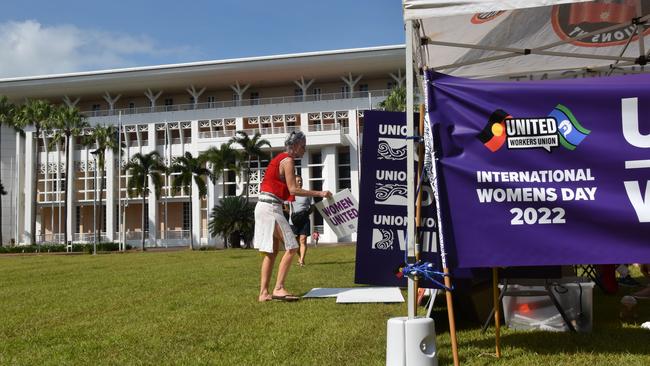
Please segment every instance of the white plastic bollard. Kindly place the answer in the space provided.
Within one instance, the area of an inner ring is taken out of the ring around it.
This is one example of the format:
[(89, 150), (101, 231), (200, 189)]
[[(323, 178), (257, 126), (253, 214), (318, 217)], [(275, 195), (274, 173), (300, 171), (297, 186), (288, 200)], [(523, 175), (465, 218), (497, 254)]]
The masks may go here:
[(387, 323), (387, 339), (386, 362), (386, 366), (438, 366), (435, 336), (435, 328), (433, 319), (429, 318), (420, 318), (408, 319), (408, 317), (399, 317), (389, 319)]

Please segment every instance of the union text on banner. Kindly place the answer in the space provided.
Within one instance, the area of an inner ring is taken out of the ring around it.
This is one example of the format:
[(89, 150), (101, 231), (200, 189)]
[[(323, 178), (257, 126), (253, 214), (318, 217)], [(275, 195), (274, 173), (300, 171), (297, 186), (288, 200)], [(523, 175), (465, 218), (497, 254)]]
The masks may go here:
[(349, 189), (345, 189), (333, 195), (331, 199), (325, 199), (315, 204), (315, 206), (323, 218), (338, 237), (346, 236), (357, 231), (358, 204)]
[[(361, 176), (359, 229), (357, 237), (356, 265), (355, 270), (355, 283), (385, 286), (407, 286), (406, 277), (400, 279), (395, 276), (394, 270), (404, 263), (404, 255), (406, 244), (407, 209), (406, 186), (406, 137), (410, 135), (406, 128), (406, 114), (393, 112), (364, 111), (364, 131), (362, 151), (362, 167)], [(437, 227), (435, 220), (436, 213), (430, 184), (425, 180), (422, 189), (422, 207), (421, 236), (422, 250), (421, 259), (434, 264), (437, 269), (441, 269), (436, 233)], [(433, 287), (434, 285), (426, 281), (421, 281), (420, 286)]]
[(524, 82), (499, 82), (461, 79), (428, 72), (428, 106), (432, 135), (439, 160), (438, 178), (441, 193), (442, 229), (456, 262), (451, 264), (460, 268), (510, 266), (624, 263), (650, 263), (650, 79), (650, 73), (617, 77)]

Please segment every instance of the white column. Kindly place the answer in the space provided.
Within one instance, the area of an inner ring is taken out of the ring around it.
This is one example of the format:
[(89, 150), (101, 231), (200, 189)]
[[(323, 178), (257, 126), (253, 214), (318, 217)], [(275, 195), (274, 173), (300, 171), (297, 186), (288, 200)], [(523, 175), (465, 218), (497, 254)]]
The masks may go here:
[(116, 96), (117, 97), (111, 97), (111, 95), (106, 91), (103, 97), (104, 100), (108, 103), (109, 107), (109, 114), (111, 114), (112, 115), (115, 108), (115, 105), (117, 101), (121, 98), (121, 94)]
[[(245, 129), (244, 128), (243, 121), (243, 117), (236, 117), (235, 120), (235, 126), (237, 131)], [(224, 129), (225, 127), (225, 121), (224, 123)]]
[(199, 97), (203, 94), (207, 87), (203, 87), (200, 91), (197, 91), (194, 85), (191, 85), (191, 87), (186, 89), (186, 90), (193, 98), (193, 108), (196, 110), (199, 102)]
[[(360, 146), (358, 126), (358, 117), (357, 110), (348, 110), (348, 117), (349, 134), (350, 138), (349, 140), (350, 158), (350, 177), (351, 193), (359, 203), (359, 198), (360, 191), (359, 187), (360, 181), (360, 167), (359, 154), (361, 146)], [(353, 233), (351, 239), (352, 241), (356, 241), (357, 237), (357, 233)]]
[(116, 207), (116, 182), (117, 176), (115, 164), (115, 153), (110, 149), (106, 151), (105, 163), (106, 185), (105, 189), (106, 193), (105, 206), (106, 204), (106, 233), (108, 241), (112, 241), (116, 240), (115, 233)]
[(66, 241), (73, 241), (76, 225), (75, 221), (76, 217), (76, 180), (77, 182), (74, 157), (75, 149), (75, 142), (73, 137), (68, 142), (69, 160), (66, 164), (66, 213), (67, 211), (66, 220), (66, 226), (67, 236)]
[[(322, 171), (323, 181), (323, 190), (330, 190), (333, 194), (337, 192), (338, 188), (338, 158), (336, 148), (336, 146), (326, 146), (321, 151), (324, 166)], [(322, 240), (324, 242), (337, 242), (338, 240), (336, 235), (326, 223), (324, 223), (324, 234)]]
[[(158, 206), (158, 199), (155, 194), (155, 188), (153, 184), (153, 180), (149, 176), (148, 180), (148, 184), (150, 191), (147, 201), (148, 205), (149, 235), (150, 245), (158, 246), (156, 240), (159, 236), (158, 234), (160, 226), (159, 224), (160, 218)], [(147, 130), (148, 145), (149, 151), (156, 151), (156, 136), (155, 123), (149, 123)]]
[(156, 101), (161, 95), (163, 91), (162, 90), (157, 93), (153, 93), (151, 89), (147, 89), (144, 94), (148, 99), (150, 102), (150, 111), (153, 112), (155, 111)]
[(342, 75), (341, 80), (347, 85), (349, 89), (348, 96), (347, 94), (346, 98), (352, 98), (356, 84), (360, 81), (363, 76), (364, 75), (360, 75), (355, 78), (353, 77), (351, 73), (348, 73), (348, 77), (343, 77)]
[(15, 217), (16, 227), (13, 236), (17, 242), (21, 242), (25, 229), (24, 225), (25, 211), (25, 201), (24, 191), (20, 191), (20, 187), (24, 187), (25, 177), (25, 162), (26, 158), (25, 153), (25, 139), (18, 133), (16, 133), (16, 179), (14, 188), (17, 193), (15, 199), (15, 210), (16, 208)]
[[(210, 178), (206, 178), (207, 184), (207, 217), (209, 221), (209, 219), (212, 209), (218, 201), (219, 193), (217, 188), (219, 185), (219, 180), (214, 184)], [(216, 245), (216, 238), (211, 237), (211, 235), (207, 234), (208, 241), (208, 245)]]
[(150, 192), (147, 198), (148, 210), (148, 222), (149, 220), (148, 228), (149, 230), (148, 237), (150, 241), (150, 245), (157, 246), (156, 240), (158, 236), (159, 226), (159, 217), (158, 200), (155, 195), (155, 190), (152, 179), (150, 176), (148, 179), (148, 184), (150, 188)]
[(192, 211), (191, 213), (192, 217), (192, 221), (191, 234), (193, 238), (193, 244), (195, 248), (199, 248), (201, 241), (201, 217), (200, 212), (201, 206), (201, 202), (199, 198), (199, 194), (198, 187), (192, 181), (191, 188)]
[(307, 82), (305, 81), (303, 76), (302, 75), (300, 81), (294, 80), (294, 83), (301, 89), (302, 93), (303, 101), (307, 100), (306, 99), (308, 88), (312, 85), (315, 80), (316, 79), (311, 79), (311, 80)]
[(308, 131), (308, 127), (309, 123), (308, 118), (308, 113), (301, 113), (300, 115), (300, 119), (299, 123), (300, 129), (302, 132), (307, 133)]
[(35, 213), (33, 210), (33, 198), (32, 191), (34, 187), (36, 177), (34, 177), (35, 154), (34, 149), (34, 131), (25, 131), (25, 170), (24, 193), (25, 198), (24, 213), (24, 224), (23, 239), (24, 243), (29, 245), (33, 244), (31, 238), (32, 222), (35, 218)]

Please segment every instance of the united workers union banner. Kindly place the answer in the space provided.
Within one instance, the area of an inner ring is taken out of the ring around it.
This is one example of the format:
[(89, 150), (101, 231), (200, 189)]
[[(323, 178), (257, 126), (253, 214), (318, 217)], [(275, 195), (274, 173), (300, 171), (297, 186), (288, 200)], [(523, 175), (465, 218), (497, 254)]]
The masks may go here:
[(461, 268), (503, 266), (622, 263), (650, 263), (650, 75), (529, 82), (497, 82), (460, 79), (432, 73), (428, 75), (428, 103), (434, 144), (440, 158), (438, 169), (444, 240), (447, 248), (456, 254), (454, 264)]
[[(405, 113), (365, 111), (364, 118), (358, 227), (355, 278), (355, 283), (359, 283), (386, 286), (406, 286), (406, 279), (398, 279), (393, 271), (404, 263), (404, 256), (406, 245), (407, 205), (406, 190), (406, 137), (413, 134), (407, 133)], [(423, 191), (422, 202), (422, 260), (431, 262), (439, 268), (439, 257), (436, 242), (435, 208), (430, 184), (426, 180), (422, 186)], [(423, 286), (432, 286), (426, 282)]]

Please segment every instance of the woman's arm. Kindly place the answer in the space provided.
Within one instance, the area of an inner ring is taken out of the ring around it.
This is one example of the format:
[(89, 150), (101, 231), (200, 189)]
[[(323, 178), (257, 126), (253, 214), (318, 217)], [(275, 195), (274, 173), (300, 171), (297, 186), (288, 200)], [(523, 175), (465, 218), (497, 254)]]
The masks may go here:
[(296, 196), (324, 197), (324, 198), (333, 196), (330, 191), (323, 191), (307, 190), (300, 188), (296, 185), (294, 170), (294, 159), (290, 157), (287, 157), (279, 164), (280, 174), (284, 173), (285, 180), (287, 184), (290, 194)]

